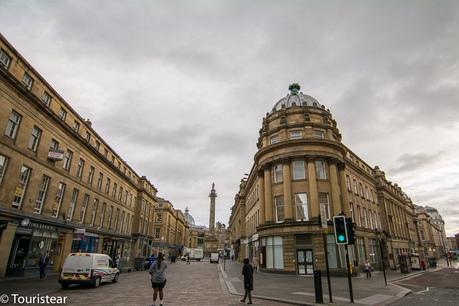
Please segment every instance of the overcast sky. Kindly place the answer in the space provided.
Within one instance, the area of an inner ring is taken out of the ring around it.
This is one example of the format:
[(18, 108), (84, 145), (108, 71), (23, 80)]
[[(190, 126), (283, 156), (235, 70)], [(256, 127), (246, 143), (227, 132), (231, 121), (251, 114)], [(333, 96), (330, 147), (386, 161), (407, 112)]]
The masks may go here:
[(346, 145), (372, 166), (379, 165), (390, 181), (398, 183), (417, 205), (436, 206), (445, 220), (448, 235), (459, 231), (459, 1), (146, 1), (0, 1), (0, 31), (63, 97), (85, 118), (90, 118), (95, 129), (140, 175), (146, 175), (159, 190), (159, 195), (172, 201), (176, 208), (184, 209), (187, 205), (198, 224), (208, 226), (209, 192), (213, 181), (217, 189), (216, 219), (227, 223), (241, 177), (250, 171), (263, 116), (277, 101), (288, 93), (288, 84), (299, 82), (303, 92), (312, 96), (332, 111)]

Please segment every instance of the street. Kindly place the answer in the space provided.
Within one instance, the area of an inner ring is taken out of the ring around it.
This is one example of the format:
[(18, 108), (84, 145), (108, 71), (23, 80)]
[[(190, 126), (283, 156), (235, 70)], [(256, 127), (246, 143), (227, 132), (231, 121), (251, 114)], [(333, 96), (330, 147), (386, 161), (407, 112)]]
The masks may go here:
[[(98, 288), (88, 288), (75, 285), (66, 290), (62, 290), (55, 275), (42, 281), (37, 278), (29, 279), (4, 280), (0, 282), (0, 295), (16, 293), (22, 296), (46, 295), (55, 296), (68, 296), (66, 305), (152, 305), (152, 291), (150, 280), (150, 276), (146, 270), (120, 274), (119, 283), (104, 283)], [(217, 264), (211, 264), (207, 261), (193, 262), (189, 265), (183, 262), (179, 262), (172, 264), (168, 263), (168, 267), (166, 271), (167, 282), (164, 292), (164, 305), (239, 305), (240, 296), (232, 295), (227, 292), (226, 287), (220, 280)], [(254, 299), (253, 304), (258, 305), (287, 305), (282, 303)], [(156, 305), (160, 305), (158, 300)]]
[(438, 305), (457, 305), (459, 298), (459, 270), (456, 268), (445, 268), (438, 271), (425, 273), (419, 276), (399, 281), (398, 284), (407, 288), (413, 291), (413, 293), (408, 295), (392, 305), (413, 305), (420, 306), (427, 305), (425, 306)]

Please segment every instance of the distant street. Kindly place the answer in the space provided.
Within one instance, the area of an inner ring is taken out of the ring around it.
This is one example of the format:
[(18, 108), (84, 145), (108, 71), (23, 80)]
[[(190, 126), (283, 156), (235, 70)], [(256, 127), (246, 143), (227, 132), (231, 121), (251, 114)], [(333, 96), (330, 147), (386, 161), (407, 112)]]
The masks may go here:
[(429, 272), (413, 278), (403, 280), (396, 283), (414, 291), (413, 293), (408, 295), (399, 301), (393, 304), (402, 306), (409, 305), (423, 306), (444, 305), (457, 305), (459, 302), (459, 270), (455, 268), (446, 268), (435, 272)]

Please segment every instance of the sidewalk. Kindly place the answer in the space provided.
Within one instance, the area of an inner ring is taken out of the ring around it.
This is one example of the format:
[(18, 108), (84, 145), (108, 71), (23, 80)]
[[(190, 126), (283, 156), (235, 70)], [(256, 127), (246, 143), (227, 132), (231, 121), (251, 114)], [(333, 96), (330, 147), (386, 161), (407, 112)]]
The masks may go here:
[[(266, 299), (285, 302), (297, 305), (316, 305), (315, 300), (314, 281), (312, 277), (306, 276), (287, 275), (259, 272), (254, 272), (254, 287), (253, 296)], [(352, 278), (353, 291), (355, 304), (366, 305), (387, 305), (400, 299), (412, 291), (392, 283), (404, 278), (411, 277), (424, 273), (438, 270), (444, 268), (440, 262), (439, 267), (435, 269), (430, 269), (426, 271), (419, 271), (408, 274), (401, 274), (400, 271), (386, 270), (386, 275), (388, 283), (387, 287), (385, 286), (383, 272), (379, 271), (372, 272), (372, 279), (366, 279), (365, 274)], [(223, 263), (220, 263), (220, 269), (221, 275), (228, 288), (229, 292), (233, 294), (243, 294), (243, 287), (242, 264), (234, 261), (227, 260), (225, 266), (225, 272), (223, 269)], [(346, 277), (331, 277), (331, 281), (333, 305), (351, 305), (349, 296), (348, 281)], [(325, 304), (329, 303), (327, 278), (322, 276), (322, 286), (324, 302)]]

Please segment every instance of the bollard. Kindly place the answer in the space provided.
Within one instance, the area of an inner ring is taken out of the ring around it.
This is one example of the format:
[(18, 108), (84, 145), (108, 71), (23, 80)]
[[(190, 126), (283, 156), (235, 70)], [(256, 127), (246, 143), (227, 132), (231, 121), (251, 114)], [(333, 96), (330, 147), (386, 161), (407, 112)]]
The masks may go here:
[(314, 283), (315, 295), (315, 299), (316, 303), (323, 303), (322, 282), (321, 284), (321, 272), (320, 270), (316, 270), (315, 272), (314, 270)]

